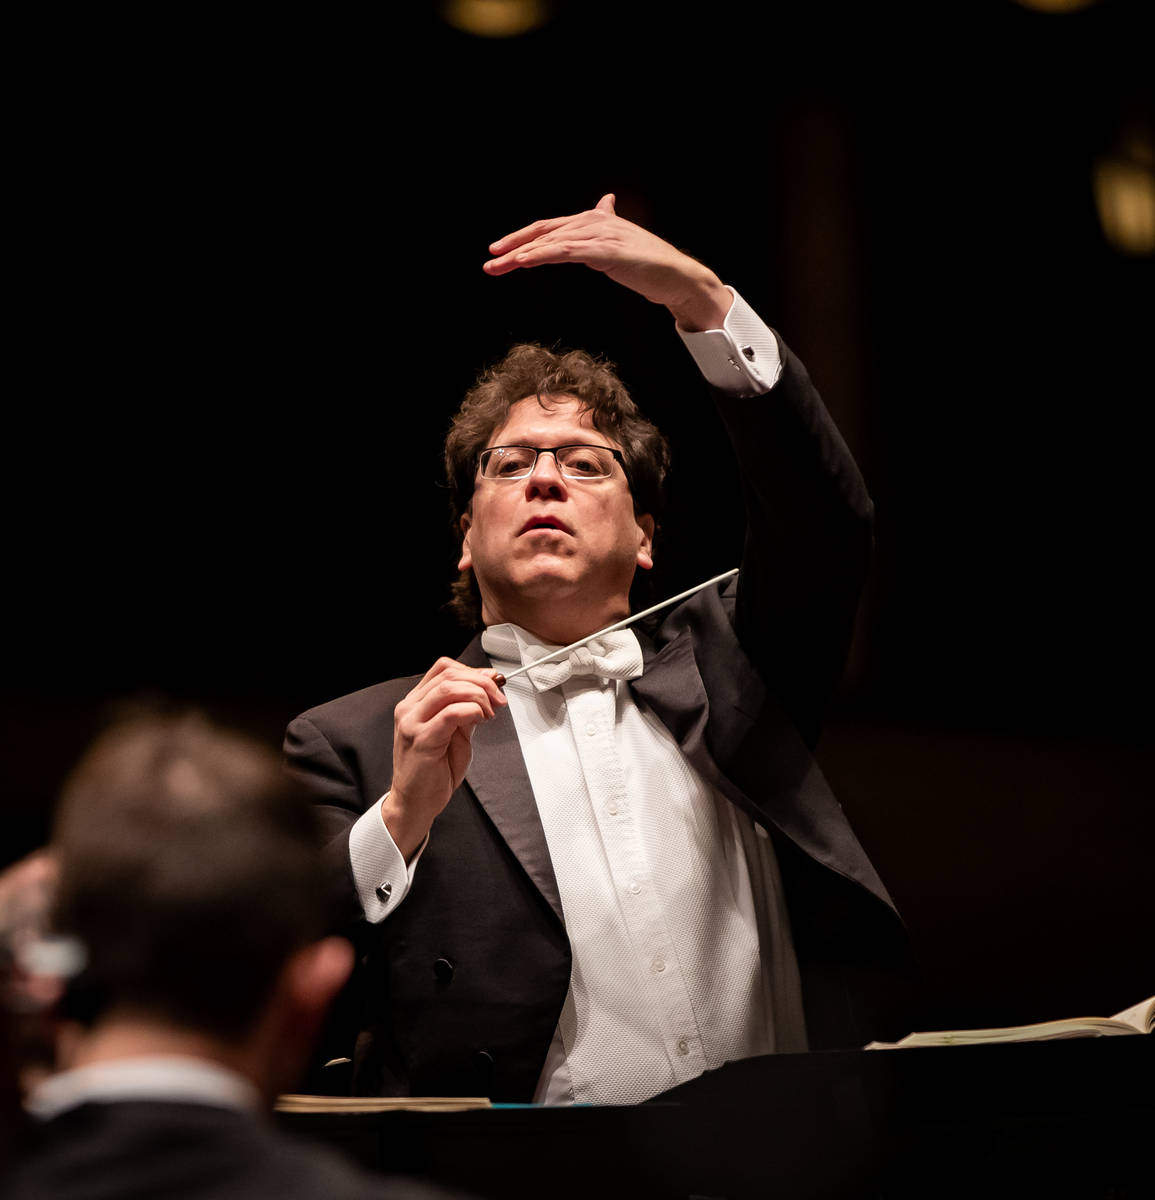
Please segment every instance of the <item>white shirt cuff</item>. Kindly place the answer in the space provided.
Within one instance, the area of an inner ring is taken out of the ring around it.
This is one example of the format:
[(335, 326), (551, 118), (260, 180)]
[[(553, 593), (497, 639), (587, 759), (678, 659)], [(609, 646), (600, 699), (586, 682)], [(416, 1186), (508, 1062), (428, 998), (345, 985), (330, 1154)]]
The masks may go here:
[(429, 840), (427, 836), (410, 863), (406, 864), (403, 855), (394, 842), (384, 822), (381, 807), (384, 796), (355, 822), (350, 831), (349, 850), (353, 878), (365, 917), (371, 923), (378, 924), (397, 908), (409, 890), (417, 864)]
[(715, 388), (742, 397), (755, 396), (769, 391), (777, 381), (782, 367), (780, 351), (776, 336), (734, 289), (730, 287), (734, 300), (721, 329), (691, 332), (678, 328), (678, 332), (707, 381)]

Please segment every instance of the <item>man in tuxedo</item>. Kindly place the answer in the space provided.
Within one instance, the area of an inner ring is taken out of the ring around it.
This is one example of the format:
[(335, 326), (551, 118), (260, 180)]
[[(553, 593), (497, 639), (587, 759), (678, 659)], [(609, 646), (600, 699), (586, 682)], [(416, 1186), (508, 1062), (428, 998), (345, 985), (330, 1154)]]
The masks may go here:
[(36, 1086), (25, 1102), (32, 1117), (30, 1144), (1, 1191), (6, 1198), (48, 1200), (149, 1197), (434, 1197), (441, 1192), (363, 1172), (328, 1151), (277, 1131), (267, 1111), (277, 1093), (295, 1083), (332, 997), (348, 977), (353, 953), (346, 939), (324, 935), (332, 919), (332, 900), (316, 854), (316, 830), (308, 803), (287, 782), (275, 753), (241, 736), (213, 728), (199, 719), (149, 717), (112, 728), (79, 764), (62, 798), (51, 852), (58, 866), (55, 926), (82, 947), (87, 961), (68, 998), (59, 1071)]
[(643, 626), (600, 637), (558, 663), (503, 677), (628, 615), (635, 572), (649, 570), (668, 454), (663, 436), (641, 415), (611, 367), (586, 355), (517, 346), (468, 393), (446, 441), (446, 466), (462, 548), (454, 603), (484, 630), (457, 660), (442, 658), (421, 678), (381, 684), (308, 711), (289, 726), (286, 759), (320, 804), (331, 867), (343, 883), (363, 962), (345, 1014), (357, 1092), (484, 1093), (498, 1100), (638, 1102), (732, 1059), (770, 1052), (862, 1044), (886, 1027), (884, 990), (906, 970), (906, 942), (892, 903), (809, 753), (843, 663), (871, 545), (872, 508), (860, 475), (801, 365), (740, 297), (708, 268), (616, 213), (612, 195), (587, 212), (537, 222), (492, 244), (489, 275), (559, 263), (589, 266), (667, 310), (709, 386), (736, 453), (746, 501), (746, 544), (738, 580), (706, 589)]

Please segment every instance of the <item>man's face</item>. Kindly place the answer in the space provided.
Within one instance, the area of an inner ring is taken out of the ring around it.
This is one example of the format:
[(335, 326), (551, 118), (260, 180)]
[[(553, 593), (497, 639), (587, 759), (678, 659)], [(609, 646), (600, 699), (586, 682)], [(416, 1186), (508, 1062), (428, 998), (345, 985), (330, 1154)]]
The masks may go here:
[[(459, 569), (473, 568), (483, 598), (483, 619), (487, 625), (509, 620), (540, 633), (562, 609), (589, 611), (591, 620), (607, 622), (628, 613), (628, 593), (636, 568), (650, 569), (654, 520), (648, 515), (635, 515), (632, 495), (620, 463), (606, 479), (566, 479), (552, 455), (540, 455), (530, 476), (517, 481), (478, 477), (469, 512), (460, 519), (464, 538)], [(493, 433), (487, 444), (551, 447), (577, 443), (621, 448), (593, 426), (591, 416), (573, 396), (545, 397), (546, 408), (534, 396), (514, 403), (505, 424)]]

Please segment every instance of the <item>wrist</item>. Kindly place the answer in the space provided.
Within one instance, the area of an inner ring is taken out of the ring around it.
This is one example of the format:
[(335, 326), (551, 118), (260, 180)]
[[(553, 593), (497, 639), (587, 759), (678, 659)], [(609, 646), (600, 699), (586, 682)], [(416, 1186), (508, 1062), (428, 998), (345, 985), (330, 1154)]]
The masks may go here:
[(668, 303), (667, 307), (674, 317), (679, 328), (685, 332), (698, 332), (721, 328), (733, 302), (733, 296), (728, 287), (708, 268), (703, 267), (701, 276), (693, 282), (692, 287), (676, 301)]
[(391, 838), (408, 865), (425, 840), (430, 830), (430, 823), (412, 813), (407, 807), (403, 798), (394, 788), (383, 797), (380, 806), (381, 818)]

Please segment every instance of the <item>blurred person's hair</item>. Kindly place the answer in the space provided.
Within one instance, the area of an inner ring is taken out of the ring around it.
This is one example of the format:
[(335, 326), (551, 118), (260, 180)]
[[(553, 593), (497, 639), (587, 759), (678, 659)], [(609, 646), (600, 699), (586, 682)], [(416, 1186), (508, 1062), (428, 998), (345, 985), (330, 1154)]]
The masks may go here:
[(109, 1010), (161, 1020), (228, 1040), (239, 1040), (253, 1027), (286, 961), (296, 950), (325, 935), (331, 926), (330, 892), (319, 860), (317, 834), (309, 805), (292, 787), (274, 751), (242, 734), (216, 728), (199, 716), (144, 716), (116, 725), (96, 741), (65, 783), (55, 823), (54, 842), (60, 867), (55, 923), (59, 932), (78, 938), (88, 959), (72, 995), (71, 1016), (90, 1022)]
[[(452, 529), (459, 544), (462, 539), (460, 517), (470, 509), (480, 452), (487, 447), (493, 434), (504, 424), (514, 403), (534, 396), (546, 408), (551, 397), (573, 396), (590, 412), (594, 428), (620, 445), (636, 514), (649, 514), (658, 520), (664, 504), (664, 486), (669, 464), (669, 447), (663, 434), (642, 415), (612, 364), (578, 349), (560, 353), (534, 343), (515, 344), (500, 361), (486, 370), (467, 393), (451, 424), (444, 450)], [(472, 570), (466, 570), (453, 582), (449, 608), (466, 627), (481, 628), (480, 596)]]

